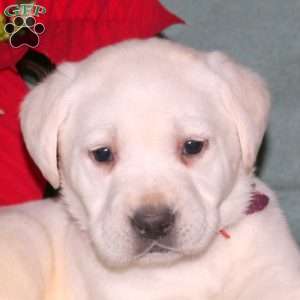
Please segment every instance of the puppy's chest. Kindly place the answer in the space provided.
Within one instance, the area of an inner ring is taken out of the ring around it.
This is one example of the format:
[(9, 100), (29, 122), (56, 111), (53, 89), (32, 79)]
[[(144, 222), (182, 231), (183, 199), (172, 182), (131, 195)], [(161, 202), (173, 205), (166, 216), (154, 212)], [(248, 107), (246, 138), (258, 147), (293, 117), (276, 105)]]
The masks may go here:
[[(57, 300), (65, 299), (78, 300), (154, 300), (225, 300), (219, 295), (222, 288), (222, 279), (214, 272), (208, 269), (188, 266), (185, 268), (175, 268), (171, 270), (163, 269), (154, 272), (148, 269), (130, 272), (121, 273), (119, 274), (108, 272), (90, 263), (88, 257), (85, 257), (84, 262), (80, 267), (76, 264), (68, 264), (64, 289), (65, 298), (58, 297)], [(77, 263), (81, 260), (77, 258)]]
[[(206, 268), (192, 264), (188, 265), (183, 268), (179, 267), (172, 268), (171, 270), (164, 268), (154, 271), (148, 268), (131, 271), (133, 272), (120, 272), (122, 273), (109, 272), (105, 269), (99, 268), (94, 264), (89, 261), (89, 256), (84, 256), (84, 263), (76, 264), (68, 264), (67, 278), (65, 287), (69, 296), (65, 299), (77, 300), (154, 300), (226, 300), (222, 298), (218, 298), (222, 289), (222, 285), (223, 279), (213, 269)], [(77, 263), (81, 261), (77, 256)]]
[(90, 264), (88, 257), (84, 257), (85, 265), (78, 268), (78, 264), (71, 264), (65, 260), (62, 274), (57, 278), (54, 290), (49, 300), (100, 300), (174, 300), (226, 300), (222, 297), (223, 281), (219, 272), (215, 272), (208, 269), (200, 268), (196, 270), (194, 268), (180, 269), (175, 268), (171, 271), (165, 270), (159, 270), (156, 272), (152, 272), (146, 269), (139, 272), (126, 273), (120, 274), (109, 273)]
[(108, 300), (162, 300), (217, 300), (217, 296), (220, 292), (220, 287), (217, 280), (208, 273), (202, 274), (193, 270), (187, 270), (175, 269), (171, 271), (161, 270), (156, 273), (145, 270), (141, 272), (134, 272), (131, 274), (123, 274), (119, 276), (107, 276), (105, 280), (105, 285), (103, 285), (102, 290), (103, 299)]

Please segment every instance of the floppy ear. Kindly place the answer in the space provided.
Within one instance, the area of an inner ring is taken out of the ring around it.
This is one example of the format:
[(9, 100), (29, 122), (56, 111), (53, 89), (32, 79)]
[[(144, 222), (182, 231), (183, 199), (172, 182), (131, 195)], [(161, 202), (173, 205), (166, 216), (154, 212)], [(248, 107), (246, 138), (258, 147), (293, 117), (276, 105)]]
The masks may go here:
[(70, 104), (68, 99), (64, 97), (65, 91), (71, 82), (75, 72), (75, 68), (74, 64), (68, 63), (64, 63), (52, 74), (47, 77), (44, 81), (30, 91), (26, 97), (21, 107), (21, 111), (20, 115), (21, 121), (21, 127), (26, 146), (31, 156), (41, 171), (44, 176), (54, 188), (58, 188), (60, 184), (57, 163), (57, 145), (59, 129), (67, 114)]
[(270, 107), (270, 95), (263, 80), (256, 74), (250, 70), (238, 64), (222, 53), (218, 52), (213, 52), (208, 55), (208, 62), (214, 72), (224, 82), (223, 100), (225, 108), (232, 117), (236, 125), (240, 142), (244, 166), (247, 172), (251, 172), (255, 163), (257, 154), (263, 138), (266, 129)]

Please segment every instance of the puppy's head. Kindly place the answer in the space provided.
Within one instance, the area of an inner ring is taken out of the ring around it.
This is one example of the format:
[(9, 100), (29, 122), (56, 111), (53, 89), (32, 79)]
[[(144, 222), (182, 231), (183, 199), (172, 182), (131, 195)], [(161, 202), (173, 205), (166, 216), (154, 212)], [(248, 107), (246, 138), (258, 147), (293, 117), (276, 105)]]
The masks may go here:
[(215, 237), (220, 227), (235, 222), (241, 216), (247, 204), (250, 191), (251, 175), (257, 152), (264, 133), (269, 106), (269, 97), (260, 78), (247, 69), (240, 66), (221, 53), (203, 53), (166, 41), (152, 39), (144, 41), (130, 41), (98, 51), (80, 63), (64, 64), (26, 97), (21, 114), (21, 122), (27, 148), (44, 175), (55, 188), (62, 187), (62, 198), (69, 212), (89, 237), (100, 260), (109, 265), (117, 267), (135, 264), (160, 264), (203, 253)]

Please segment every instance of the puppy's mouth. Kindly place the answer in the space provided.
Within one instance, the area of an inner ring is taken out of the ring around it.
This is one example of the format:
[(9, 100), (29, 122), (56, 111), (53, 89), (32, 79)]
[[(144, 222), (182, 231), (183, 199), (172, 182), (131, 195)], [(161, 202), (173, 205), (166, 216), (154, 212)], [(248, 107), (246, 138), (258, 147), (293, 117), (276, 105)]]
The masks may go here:
[(178, 254), (181, 252), (175, 248), (169, 246), (156, 242), (152, 242), (150, 245), (137, 255), (137, 258), (140, 258), (154, 255), (155, 256), (163, 256), (167, 254), (169, 255), (174, 254)]
[(133, 258), (133, 262), (134, 260), (137, 264), (148, 265), (161, 265), (168, 264), (173, 261), (175, 261), (179, 259), (184, 255), (180, 250), (157, 242), (154, 242), (145, 249)]
[(166, 253), (170, 252), (170, 249), (168, 249), (158, 244), (154, 244), (148, 251), (148, 253)]

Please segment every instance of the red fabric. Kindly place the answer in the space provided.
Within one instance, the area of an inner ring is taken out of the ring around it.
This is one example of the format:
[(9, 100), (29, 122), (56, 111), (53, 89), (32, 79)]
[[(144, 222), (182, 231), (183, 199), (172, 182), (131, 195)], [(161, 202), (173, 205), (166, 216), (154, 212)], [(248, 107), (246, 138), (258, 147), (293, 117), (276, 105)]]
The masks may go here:
[(11, 70), (5, 69), (0, 72), (0, 80), (5, 78), (5, 83), (1, 84), (0, 94), (1, 108), (6, 112), (4, 116), (0, 116), (0, 135), (1, 139), (0, 156), (0, 180), (1, 184), (0, 191), (0, 204), (5, 205), (21, 201), (38, 198), (42, 196), (45, 186), (45, 182), (37, 170), (33, 168), (33, 164), (29, 158), (24, 146), (19, 128), (18, 115), (18, 106), (27, 89), (23, 81), (18, 78)]
[[(157, 0), (86, 0), (60, 1), (40, 0), (35, 3), (46, 7), (47, 14), (36, 17), (36, 21), (44, 24), (46, 30), (40, 37), (40, 44), (36, 49), (45, 54), (56, 64), (66, 60), (79, 60), (85, 57), (97, 48), (126, 39), (135, 37), (144, 38), (152, 36), (160, 32), (170, 25), (184, 22), (169, 12)], [(7, 113), (0, 118), (0, 205), (15, 204), (42, 197), (45, 186), (45, 181), (26, 153), (21, 137), (18, 119), (18, 114), (20, 102), (28, 90), (24, 83), (14, 70), (14, 65), (27, 50), (25, 46), (17, 49), (12, 48), (8, 43), (2, 42), (0, 46), (0, 108)], [(4, 0), (0, 4), (0, 12), (8, 6), (16, 2)]]

